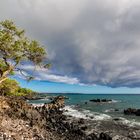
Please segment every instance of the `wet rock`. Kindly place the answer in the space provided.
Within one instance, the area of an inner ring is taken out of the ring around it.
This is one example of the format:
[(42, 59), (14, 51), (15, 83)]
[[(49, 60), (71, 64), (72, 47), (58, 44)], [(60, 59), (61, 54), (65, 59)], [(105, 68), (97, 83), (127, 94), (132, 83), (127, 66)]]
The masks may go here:
[(112, 120), (116, 121), (120, 121), (120, 118), (115, 118)]
[(129, 109), (124, 110), (124, 114), (127, 115), (137, 114), (136, 113), (137, 109), (127, 108)]
[(85, 102), (85, 104), (88, 104), (88, 102)]
[(127, 115), (133, 115), (140, 116), (140, 109), (135, 109), (129, 108), (125, 110), (124, 109), (124, 114)]
[(140, 109), (137, 109), (136, 114), (136, 116), (140, 116)]
[(118, 112), (120, 110), (118, 109), (114, 109), (115, 112)]
[(90, 115), (90, 119), (93, 119), (95, 117), (91, 116)]
[(89, 101), (99, 103), (104, 103), (111, 102), (113, 100), (107, 99), (92, 99)]

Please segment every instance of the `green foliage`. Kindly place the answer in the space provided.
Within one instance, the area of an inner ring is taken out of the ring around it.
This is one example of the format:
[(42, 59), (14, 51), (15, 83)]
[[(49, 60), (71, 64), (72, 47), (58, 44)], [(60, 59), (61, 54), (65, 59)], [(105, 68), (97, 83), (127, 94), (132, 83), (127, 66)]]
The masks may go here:
[[(43, 62), (46, 55), (45, 49), (36, 41), (35, 40), (31, 40), (25, 36), (25, 31), (16, 27), (16, 26), (13, 22), (9, 20), (5, 20), (5, 21), (0, 22), (0, 81), (6, 77), (12, 74), (15, 74), (12, 72), (16, 70), (17, 66), (22, 62), (29, 61), (33, 63), (35, 65), (41, 66), (45, 67), (44, 66)], [(20, 71), (22, 70), (18, 68), (19, 72)]]
[(35, 96), (37, 93), (29, 89), (25, 88), (19, 88), (18, 92), (20, 96), (21, 95), (24, 96), (31, 97)]
[(18, 82), (15, 80), (10, 79), (6, 79), (4, 82), (3, 81), (1, 85), (0, 83), (0, 95), (4, 95), (15, 96), (24, 96), (33, 97), (36, 93), (37, 92), (33, 92), (33, 91), (29, 89), (23, 88), (20, 87)]
[(19, 29), (15, 26), (13, 22), (8, 20), (6, 20), (0, 23), (0, 55), (8, 59), (12, 59), (15, 63), (18, 63), (23, 60), (29, 60), (36, 64), (38, 64), (42, 62), (44, 57), (45, 57), (45, 51), (42, 46), (40, 46), (38, 42), (34, 40), (29, 40), (24, 34), (24, 30)]
[(11, 95), (17, 93), (19, 88), (19, 85), (17, 81), (9, 79), (7, 79), (1, 84), (0, 85), (0, 94), (3, 95)]

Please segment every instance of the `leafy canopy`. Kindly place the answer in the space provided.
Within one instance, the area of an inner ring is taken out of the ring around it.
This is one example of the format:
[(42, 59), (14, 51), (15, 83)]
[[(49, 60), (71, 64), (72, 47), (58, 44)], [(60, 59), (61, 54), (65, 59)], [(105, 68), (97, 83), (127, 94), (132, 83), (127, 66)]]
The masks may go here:
[(21, 62), (25, 62), (28, 61), (35, 65), (46, 67), (51, 66), (48, 64), (43, 64), (44, 59), (45, 61), (46, 54), (45, 50), (37, 41), (33, 40), (31, 40), (25, 36), (25, 31), (16, 27), (16, 26), (13, 22), (9, 20), (5, 20), (5, 21), (0, 22), (0, 83), (6, 79), (7, 77), (8, 76), (12, 74), (15, 70), (22, 71), (21, 69), (17, 67), (17, 66), (21, 64)]

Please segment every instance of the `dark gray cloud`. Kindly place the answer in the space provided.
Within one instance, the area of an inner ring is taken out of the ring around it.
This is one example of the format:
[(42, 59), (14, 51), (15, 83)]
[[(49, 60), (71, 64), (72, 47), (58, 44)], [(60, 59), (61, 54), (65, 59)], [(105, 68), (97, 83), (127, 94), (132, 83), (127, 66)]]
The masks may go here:
[(53, 77), (46, 76), (46, 79), (53, 81), (72, 83), (77, 83), (94, 84), (105, 85), (113, 87), (118, 87), (122, 86), (129, 87), (140, 87), (140, 65), (139, 61), (140, 57), (140, 40), (139, 42), (140, 34), (140, 1), (138, 0), (133, 1), (131, 0), (83, 0), (44, 0), (0, 0), (0, 18), (1, 20), (9, 18), (14, 19), (19, 26), (26, 29), (28, 36), (29, 36), (38, 40), (42, 43), (47, 46), (48, 56), (51, 61), (53, 66), (49, 72), (49, 74), (43, 73), (45, 75), (50, 75)]

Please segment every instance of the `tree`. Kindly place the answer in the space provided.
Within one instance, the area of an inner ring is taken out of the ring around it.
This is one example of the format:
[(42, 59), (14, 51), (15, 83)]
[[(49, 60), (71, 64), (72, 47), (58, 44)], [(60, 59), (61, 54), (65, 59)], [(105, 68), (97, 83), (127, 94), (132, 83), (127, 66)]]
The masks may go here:
[[(36, 41), (35, 40), (31, 40), (25, 36), (25, 34), (24, 30), (17, 28), (15, 24), (11, 21), (10, 20), (7, 20), (0, 22), (0, 84), (8, 78), (8, 76), (12, 75), (14, 71), (20, 71), (22, 74), (22, 69), (19, 67), (18, 66), (23, 62), (29, 61), (35, 66), (41, 66), (45, 67), (45, 68), (50, 66), (50, 64), (45, 64), (43, 63), (45, 59), (46, 55), (45, 49)], [(30, 81), (32, 78), (32, 76), (29, 76), (25, 78), (28, 78)]]

